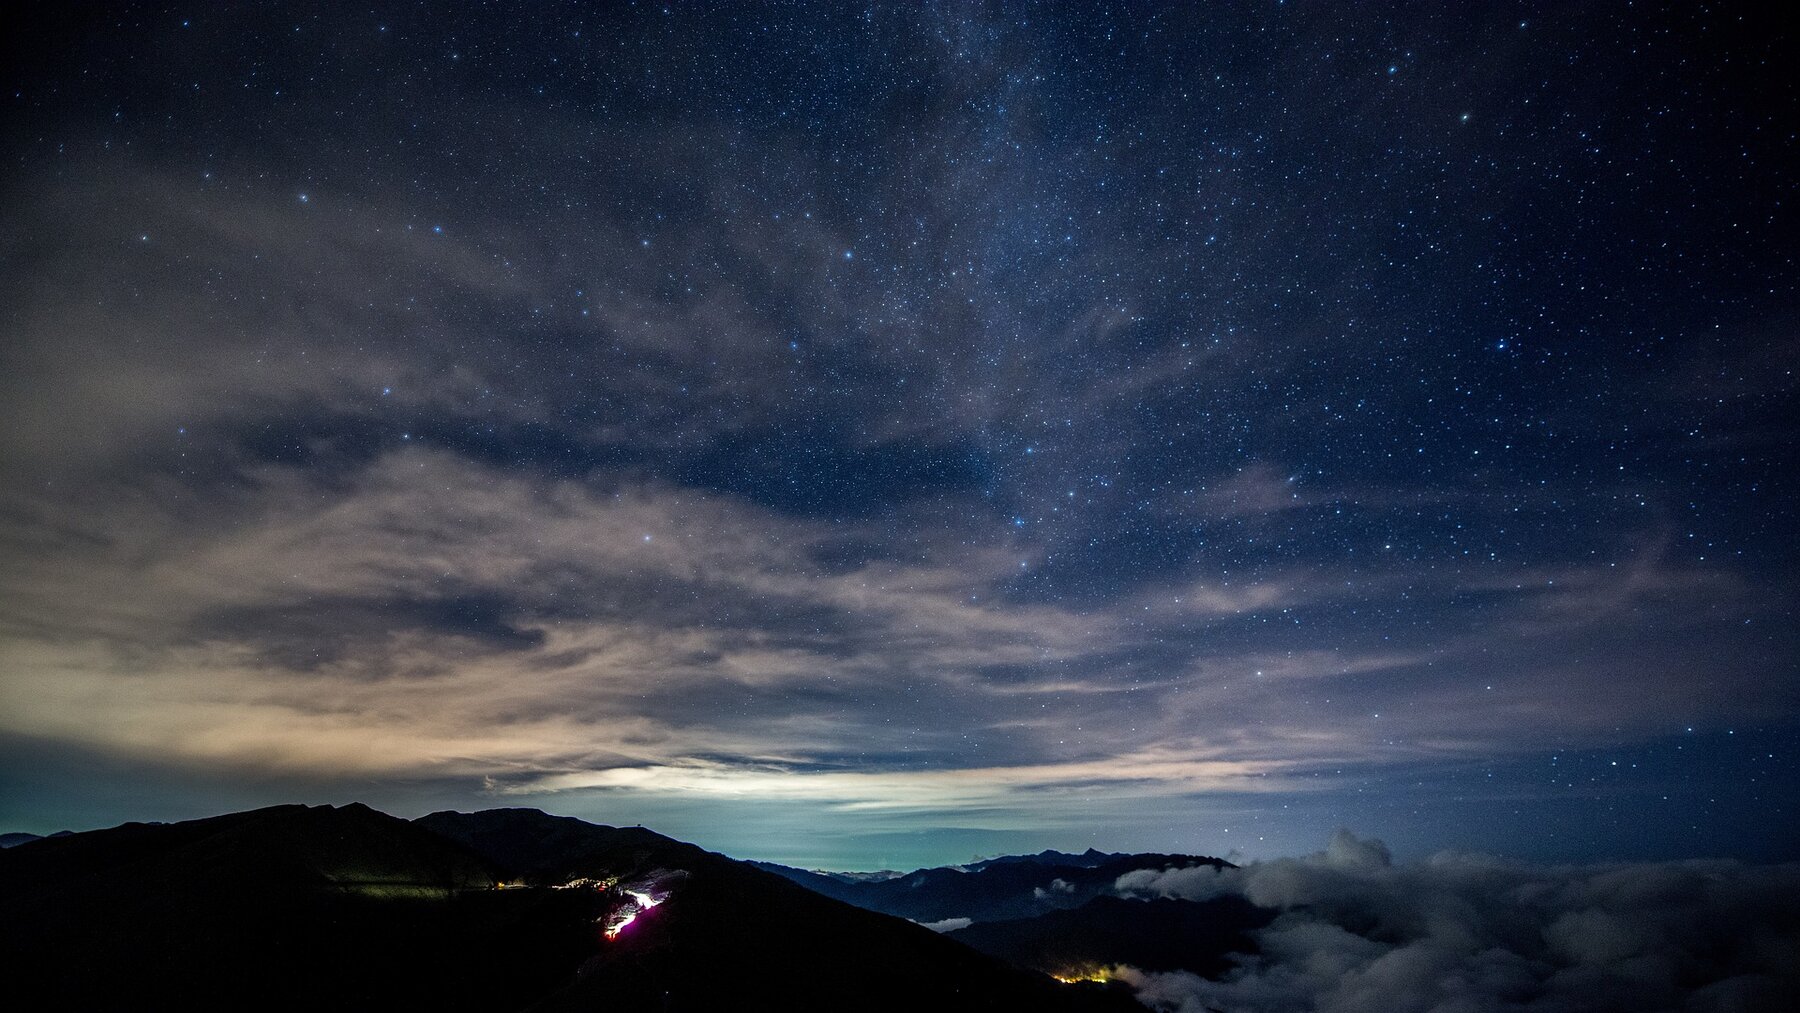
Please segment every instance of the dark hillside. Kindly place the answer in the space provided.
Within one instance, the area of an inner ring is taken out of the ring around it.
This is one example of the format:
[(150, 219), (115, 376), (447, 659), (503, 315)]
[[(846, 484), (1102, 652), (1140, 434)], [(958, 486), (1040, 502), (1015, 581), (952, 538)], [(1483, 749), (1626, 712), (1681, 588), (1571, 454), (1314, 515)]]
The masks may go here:
[(139, 824), (31, 842), (0, 852), (0, 947), (7, 954), (13, 994), (36, 996), (45, 1008), (79, 1010), (786, 1010), (963, 1010), (1136, 1011), (1136, 1003), (1120, 992), (1063, 985), (906, 922), (824, 898), (772, 874), (643, 829), (602, 827), (527, 810), (435, 814), (412, 824), (355, 804), (341, 808), (286, 806), (168, 825)]
[(635, 1009), (898, 1010), (1141, 1010), (1123, 993), (1075, 989), (976, 952), (921, 927), (839, 903), (749, 865), (640, 829), (602, 827), (528, 810), (501, 810), (468, 815), (439, 812), (418, 822), (543, 882), (584, 878), (618, 879), (618, 889), (642, 889), (658, 895), (659, 904), (641, 913), (585, 965), (577, 981), (537, 1007), (544, 1010)]
[(1125, 963), (1147, 971), (1185, 970), (1206, 977), (1218, 977), (1234, 966), (1229, 954), (1257, 952), (1251, 932), (1270, 923), (1275, 914), (1234, 895), (1201, 902), (1165, 899), (1145, 901), (1099, 896), (1077, 909), (1056, 911), (1028, 919), (976, 923), (948, 934), (951, 938), (1019, 965), (1059, 976), (1074, 976), (1092, 969)]
[(20, 987), (62, 1009), (387, 1008), (497, 1009), (520, 1006), (564, 983), (590, 951), (591, 921), (601, 913), (598, 898), (571, 893), (495, 891), (495, 866), (452, 842), (361, 805), (338, 808), (286, 806), (168, 825), (138, 824), (38, 841), (0, 853), (0, 900), (10, 915), (0, 929)]

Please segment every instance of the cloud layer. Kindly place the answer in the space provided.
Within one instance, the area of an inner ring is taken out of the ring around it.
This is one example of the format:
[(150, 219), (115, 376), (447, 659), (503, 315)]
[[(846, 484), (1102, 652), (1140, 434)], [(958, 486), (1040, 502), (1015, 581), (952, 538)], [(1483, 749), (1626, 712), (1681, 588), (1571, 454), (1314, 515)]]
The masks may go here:
[(1800, 981), (1800, 865), (1756, 866), (1720, 861), (1579, 866), (1539, 866), (1469, 854), (1442, 853), (1419, 863), (1394, 865), (1384, 844), (1339, 831), (1322, 854), (1227, 869), (1139, 870), (1120, 878), (1116, 888), (1125, 895), (1205, 899), (1232, 892), (1282, 913), (1256, 935), (1262, 951), (1216, 982), (1184, 972), (1158, 973), (1121, 969), (1148, 1007), (1175, 1013), (1246, 1013), (1302, 1009), (1333, 1013), (1377, 1009), (1397, 1011), (1749, 1010), (1779, 1008)]

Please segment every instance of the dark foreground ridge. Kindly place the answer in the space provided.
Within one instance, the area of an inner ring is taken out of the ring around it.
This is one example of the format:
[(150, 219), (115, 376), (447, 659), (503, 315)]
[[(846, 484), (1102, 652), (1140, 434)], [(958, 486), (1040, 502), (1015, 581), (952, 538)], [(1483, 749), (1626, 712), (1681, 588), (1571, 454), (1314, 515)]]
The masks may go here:
[(434, 814), (412, 823), (352, 804), (344, 807), (285, 806), (167, 825), (139, 824), (28, 842), (0, 853), (0, 940), (14, 967), (12, 987), (59, 1009), (773, 1010), (968, 1010), (1129, 1011), (1142, 1009), (1120, 988), (1069, 986), (976, 951), (920, 926), (818, 895), (778, 876), (640, 828), (611, 828), (527, 810)]

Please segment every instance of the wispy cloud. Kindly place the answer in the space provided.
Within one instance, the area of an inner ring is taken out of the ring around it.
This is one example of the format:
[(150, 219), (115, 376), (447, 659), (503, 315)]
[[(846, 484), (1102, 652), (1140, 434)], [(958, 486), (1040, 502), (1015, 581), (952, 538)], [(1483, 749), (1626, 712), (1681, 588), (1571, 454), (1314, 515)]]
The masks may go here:
[[(226, 503), (220, 524), (200, 531), (185, 523), (186, 500), (137, 500), (70, 521), (84, 536), (15, 555), (5, 571), (9, 613), (5, 723), (9, 731), (198, 762), (303, 773), (486, 778), (514, 793), (585, 789), (811, 800), (853, 811), (1033, 807), (1046, 791), (1103, 790), (1120, 798), (1317, 790), (1306, 774), (1344, 763), (1488, 752), (1605, 723), (1656, 721), (1659, 711), (1572, 672), (1495, 674), (1513, 681), (1557, 678), (1586, 705), (1575, 712), (1540, 704), (1542, 688), (1492, 690), (1467, 678), (1505, 640), (1470, 633), (1442, 644), (1359, 635), (1347, 647), (1277, 650), (1242, 633), (1351, 594), (1325, 576), (1292, 574), (1230, 588), (1191, 584), (1094, 608), (1002, 603), (1017, 552), (961, 552), (953, 541), (923, 542), (910, 561), (873, 559), (846, 569), (818, 555), (846, 526), (773, 512), (729, 497), (664, 484), (541, 479), (418, 446), (385, 454), (329, 485), (271, 465)], [(1493, 595), (1493, 629), (1587, 638), (1621, 621), (1621, 605), (1543, 627), (1543, 587), (1444, 587), (1441, 593)], [(1624, 603), (1642, 595), (1714, 597), (1718, 582), (1646, 574), (1655, 561), (1564, 572), (1558, 586)], [(1644, 685), (1691, 688), (1684, 671), (1650, 672)]]
[[(1326, 91), (1284, 61), (1141, 82), (1146, 101), (1090, 103), (1123, 86), (1011, 24), (928, 11), (806, 29), (885, 33), (881, 60), (843, 65), (867, 104), (798, 80), (777, 95), (660, 93), (643, 82), (687, 80), (660, 31), (708, 31), (618, 20), (619, 45), (665, 73), (619, 77), (569, 34), (559, 69), (598, 77), (522, 90), (497, 59), (445, 61), (416, 34), (380, 33), (418, 72), (347, 47), (342, 78), (309, 70), (305, 102), (246, 87), (229, 60), (180, 64), (153, 25), (123, 79), (100, 74), (17, 93), (33, 139), (5, 174), (0, 294), (0, 737), (220, 772), (583, 797), (780, 798), (834, 813), (940, 811), (1012, 825), (1067, 817), (1066, 797), (1170, 800), (1309, 792), (1344, 775), (1646, 739), (1703, 721), (1791, 723), (1799, 710), (1778, 474), (1741, 450), (1781, 446), (1793, 345), (1777, 313), (1693, 340), (1666, 377), (1636, 350), (1639, 305), (1680, 321), (1634, 274), (1605, 305), (1519, 314), (1532, 265), (1497, 266), (1487, 251), (1525, 249), (1519, 216), (1444, 216), (1447, 206), (1511, 206), (1513, 191), (1476, 172), (1468, 199), (1442, 201), (1442, 162), (1413, 163), (1349, 124), (1364, 112), (1433, 138), (1447, 125), (1380, 94)], [(1595, 352), (1526, 359), (1481, 335), (1590, 312)], [(313, 34), (220, 29), (221, 53), (254, 39), (269, 66), (314, 67)], [(1397, 242), (1427, 233), (1444, 263), (1432, 284), (1393, 283)], [(1308, 171), (1280, 137), (1313, 137), (1346, 178)], [(1181, 39), (1236, 37), (1223, 16), (1188, 22)], [(1200, 101), (1213, 84), (1270, 105)], [(1639, 421), (1641, 389), (1667, 417)]]

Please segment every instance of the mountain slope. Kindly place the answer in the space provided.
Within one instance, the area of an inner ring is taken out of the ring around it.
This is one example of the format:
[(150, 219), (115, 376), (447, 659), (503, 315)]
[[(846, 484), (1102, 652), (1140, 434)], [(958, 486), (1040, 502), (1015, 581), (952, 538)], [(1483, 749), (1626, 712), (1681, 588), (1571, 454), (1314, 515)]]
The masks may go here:
[(612, 1009), (1106, 1010), (1129, 1011), (1140, 1009), (1121, 993), (1074, 989), (985, 956), (920, 927), (831, 900), (762, 870), (641, 829), (601, 827), (525, 809), (472, 814), (437, 813), (418, 822), (541, 884), (586, 879), (620, 890), (649, 894), (656, 905), (641, 912), (584, 965), (578, 980), (535, 1008), (543, 1010)]
[(983, 922), (947, 933), (951, 938), (1018, 965), (1065, 977), (1076, 977), (1095, 969), (1125, 963), (1147, 971), (1185, 970), (1206, 977), (1220, 976), (1234, 966), (1229, 954), (1258, 952), (1251, 932), (1268, 924), (1275, 914), (1235, 895), (1200, 902), (1168, 899), (1135, 900), (1098, 896), (1077, 909), (1053, 911), (1030, 919)]
[(903, 921), (833, 901), (770, 874), (643, 829), (600, 827), (525, 809), (437, 815), (409, 823), (354, 804), (342, 808), (286, 806), (168, 825), (139, 824), (31, 842), (0, 852), (0, 951), (8, 955), (12, 991), (45, 998), (48, 1008), (92, 1010), (158, 1009), (703, 1010), (1041, 1010), (1098, 1013), (1138, 1010), (1122, 992), (1066, 986)]
[(9, 914), (0, 926), (0, 945), (9, 956), (16, 990), (50, 998), (53, 1008), (101, 1010), (151, 1008), (428, 1008), (473, 1010), (517, 1008), (567, 982), (591, 949), (591, 922), (600, 912), (595, 898), (548, 890), (531, 895), (493, 890), (495, 868), (466, 848), (357, 804), (341, 808), (286, 806), (168, 825), (139, 824), (37, 841), (0, 852), (0, 904)]

